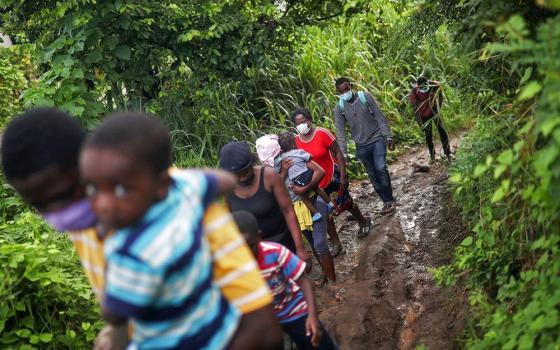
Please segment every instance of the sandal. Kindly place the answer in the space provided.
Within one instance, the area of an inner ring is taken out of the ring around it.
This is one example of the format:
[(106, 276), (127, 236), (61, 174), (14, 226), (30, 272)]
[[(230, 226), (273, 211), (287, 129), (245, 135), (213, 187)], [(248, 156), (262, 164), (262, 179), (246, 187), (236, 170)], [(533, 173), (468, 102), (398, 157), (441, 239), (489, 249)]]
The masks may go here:
[(366, 221), (364, 225), (362, 227), (361, 225), (357, 234), (357, 237), (360, 238), (366, 237), (368, 235), (371, 228), (371, 221), (370, 219), (366, 219)]

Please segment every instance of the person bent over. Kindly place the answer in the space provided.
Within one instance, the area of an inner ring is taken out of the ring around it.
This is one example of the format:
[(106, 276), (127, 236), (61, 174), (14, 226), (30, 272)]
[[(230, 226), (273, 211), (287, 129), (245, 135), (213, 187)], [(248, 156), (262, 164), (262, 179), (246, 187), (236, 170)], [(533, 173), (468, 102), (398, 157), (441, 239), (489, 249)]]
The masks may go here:
[(424, 132), (427, 146), (429, 151), (431, 162), (435, 161), (435, 151), (433, 141), (432, 124), (435, 122), (441, 139), (444, 152), (448, 160), (452, 159), (449, 143), (448, 135), (444, 127), (440, 112), (440, 109), (444, 99), (440, 84), (436, 81), (432, 81), (423, 76), (419, 76), (409, 95), (409, 100), (412, 106), (415, 119)]

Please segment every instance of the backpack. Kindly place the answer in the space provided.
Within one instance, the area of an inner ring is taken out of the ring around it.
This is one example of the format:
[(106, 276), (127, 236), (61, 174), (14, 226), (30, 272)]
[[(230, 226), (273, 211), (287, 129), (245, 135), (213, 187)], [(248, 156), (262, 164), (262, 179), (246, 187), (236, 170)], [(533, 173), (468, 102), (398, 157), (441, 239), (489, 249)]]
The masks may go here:
[[(367, 100), (364, 92), (362, 91), (358, 91), (357, 93), (360, 101), (362, 104), (368, 106), (368, 110), (369, 109), (369, 105), (367, 102)], [(344, 114), (344, 105), (345, 101), (341, 98), (339, 98), (338, 105), (343, 114)], [(371, 110), (370, 111), (371, 113)]]

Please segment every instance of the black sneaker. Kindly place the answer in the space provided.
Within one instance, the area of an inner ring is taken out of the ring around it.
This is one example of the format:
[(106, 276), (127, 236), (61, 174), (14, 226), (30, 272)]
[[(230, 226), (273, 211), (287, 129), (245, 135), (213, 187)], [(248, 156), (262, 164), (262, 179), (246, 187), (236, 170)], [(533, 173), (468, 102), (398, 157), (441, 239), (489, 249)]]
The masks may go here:
[(385, 203), (381, 211), (381, 215), (385, 215), (393, 213), (396, 211), (396, 207), (394, 202)]

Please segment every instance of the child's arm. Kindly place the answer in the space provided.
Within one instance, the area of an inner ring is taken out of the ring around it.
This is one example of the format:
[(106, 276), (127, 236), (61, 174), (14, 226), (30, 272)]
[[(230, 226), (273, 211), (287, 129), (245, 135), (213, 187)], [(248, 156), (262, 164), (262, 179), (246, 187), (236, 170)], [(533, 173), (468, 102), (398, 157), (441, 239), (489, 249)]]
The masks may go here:
[(263, 349), (278, 350), (283, 348), (282, 339), (282, 331), (273, 313), (273, 308), (270, 303), (269, 305), (249, 313), (242, 315), (238, 328), (234, 337), (229, 345), (229, 350), (259, 350)]
[(325, 172), (318, 164), (311, 160), (306, 163), (308, 169), (313, 170), (313, 175), (311, 181), (307, 185), (303, 186), (292, 186), (294, 193), (300, 195), (308, 192), (317, 187), (318, 183), (321, 181), (325, 174)]
[(224, 195), (232, 192), (236, 185), (236, 180), (235, 176), (231, 173), (223, 170), (215, 169), (210, 169), (206, 168), (202, 170), (205, 175), (210, 175), (216, 179), (217, 191), (217, 195)]
[(311, 337), (311, 343), (314, 347), (318, 347), (321, 337), (321, 328), (316, 309), (316, 305), (313, 291), (312, 286), (309, 280), (306, 276), (302, 275), (296, 282), (302, 289), (307, 304), (308, 310), (308, 315), (306, 321), (306, 335)]

